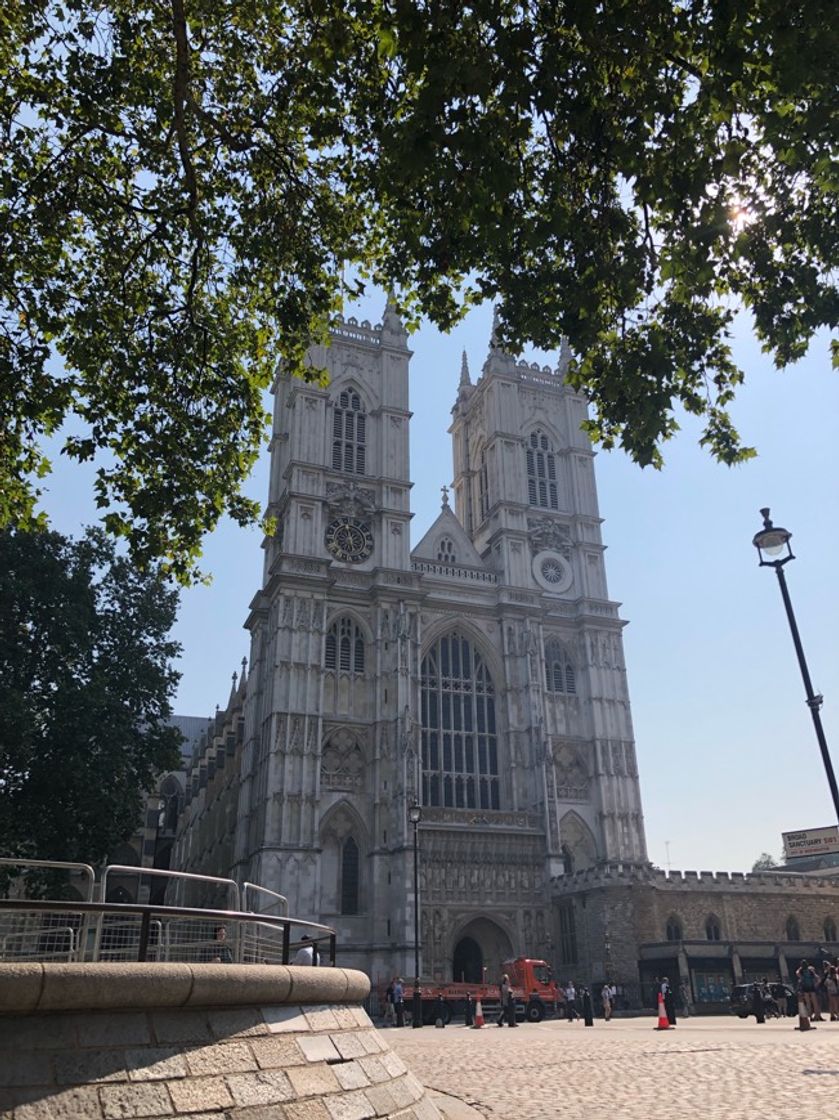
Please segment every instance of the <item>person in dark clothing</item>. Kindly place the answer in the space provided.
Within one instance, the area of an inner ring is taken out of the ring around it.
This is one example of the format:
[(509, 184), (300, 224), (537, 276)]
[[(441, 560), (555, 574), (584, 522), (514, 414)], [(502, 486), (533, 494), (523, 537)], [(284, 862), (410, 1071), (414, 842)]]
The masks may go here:
[(752, 990), (751, 1009), (756, 1018), (756, 1022), (761, 1024), (765, 1022), (765, 999), (763, 985), (758, 982), (753, 984)]

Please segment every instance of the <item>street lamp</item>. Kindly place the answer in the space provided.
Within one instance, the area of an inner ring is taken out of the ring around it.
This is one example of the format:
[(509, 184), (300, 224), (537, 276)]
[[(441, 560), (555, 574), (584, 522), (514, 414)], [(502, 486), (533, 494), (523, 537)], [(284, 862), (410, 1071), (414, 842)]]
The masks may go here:
[(753, 538), (753, 543), (759, 554), (759, 565), (775, 568), (805, 689), (807, 706), (810, 710), (837, 818), (839, 821), (839, 792), (820, 716), (820, 710), (824, 696), (814, 693), (789, 594), (783, 569), (785, 564), (795, 558), (790, 545), (792, 533), (781, 527), (774, 526), (769, 516), (770, 508), (762, 508), (760, 512), (764, 522), (763, 527)]
[(413, 827), (413, 869), (414, 891), (414, 984), (412, 1008), (412, 1027), (417, 1028), (422, 1027), (422, 1003), (420, 987), (419, 954), (420, 947), (419, 934), (419, 920), (418, 845), (418, 826), (422, 817), (422, 810), (420, 805), (414, 801), (408, 808), (408, 818)]

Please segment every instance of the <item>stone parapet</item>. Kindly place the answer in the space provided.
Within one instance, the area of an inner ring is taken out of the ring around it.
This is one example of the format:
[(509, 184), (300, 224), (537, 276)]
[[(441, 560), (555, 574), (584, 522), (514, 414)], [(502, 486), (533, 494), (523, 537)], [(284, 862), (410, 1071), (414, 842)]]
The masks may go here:
[(728, 892), (739, 889), (753, 892), (757, 890), (772, 891), (808, 892), (834, 895), (839, 899), (839, 882), (836, 878), (770, 871), (757, 873), (697, 871), (667, 871), (647, 865), (623, 863), (611, 863), (593, 866), (568, 875), (554, 877), (551, 881), (553, 894), (560, 896), (600, 887), (612, 887), (623, 884), (643, 884), (661, 890), (682, 891), (693, 888), (704, 891), (716, 889)]
[(393, 1052), (359, 1004), (370, 989), (366, 975), (344, 969), (218, 965), (112, 965), (0, 964), (0, 1115), (6, 1120), (115, 1120), (126, 1117), (168, 1120), (193, 1117), (203, 1120), (366, 1120), (377, 1116), (391, 1120), (439, 1120), (439, 1112), (417, 1080)]

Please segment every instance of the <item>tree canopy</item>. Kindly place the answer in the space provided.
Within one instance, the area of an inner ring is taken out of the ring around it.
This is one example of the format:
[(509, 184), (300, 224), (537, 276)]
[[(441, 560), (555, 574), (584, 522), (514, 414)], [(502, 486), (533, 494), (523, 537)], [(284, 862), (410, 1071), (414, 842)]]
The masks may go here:
[(769, 853), (763, 852), (756, 860), (751, 868), (752, 872), (757, 872), (776, 869), (779, 865), (776, 859)]
[(0, 532), (0, 854), (25, 858), (100, 861), (141, 824), (142, 795), (161, 771), (179, 766), (181, 734), (166, 722), (171, 713), (169, 701), (180, 675), (169, 666), (180, 647), (166, 637), (174, 621), (178, 595), (155, 573), (140, 574), (130, 560), (116, 557), (113, 542), (97, 529), (76, 542), (50, 531)]
[(0, 14), (0, 431), (0, 523), (27, 525), (36, 517), (38, 476), (48, 469), (42, 441), (73, 417), (63, 452), (81, 461), (98, 457), (96, 495), (109, 531), (125, 536), (140, 563), (161, 556), (182, 579), (192, 575), (202, 536), (225, 512), (243, 524), (258, 514), (240, 492), (266, 429), (261, 397), (280, 358), (305, 375), (305, 348), (358, 285), (372, 281), (393, 292), (412, 323), (422, 314), (445, 331), (476, 301), (495, 300), (500, 310), (499, 340), (514, 352), (527, 343), (551, 350), (566, 336), (577, 358), (568, 376), (592, 401), (591, 435), (607, 447), (619, 445), (641, 464), (661, 464), (661, 445), (677, 431), (680, 409), (702, 417), (709, 452), (728, 464), (748, 457), (727, 411), (743, 375), (729, 352), (729, 328), (738, 306), (749, 308), (758, 337), (780, 367), (802, 356), (816, 328), (838, 323), (839, 28), (830, 0), (475, 0), (468, 4), (397, 0), (9, 0)]

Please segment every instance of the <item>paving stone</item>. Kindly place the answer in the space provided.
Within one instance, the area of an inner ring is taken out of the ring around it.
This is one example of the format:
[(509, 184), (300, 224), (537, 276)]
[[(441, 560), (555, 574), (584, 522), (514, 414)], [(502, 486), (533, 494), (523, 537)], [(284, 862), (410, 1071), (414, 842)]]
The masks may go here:
[(218, 1042), (209, 1046), (192, 1049), (185, 1051), (186, 1061), (193, 1076), (215, 1075), (248, 1071), (257, 1068), (257, 1061), (251, 1049), (244, 1040), (229, 1042)]
[(187, 1113), (209, 1109), (226, 1107), (233, 1104), (233, 1099), (223, 1078), (219, 1077), (204, 1077), (171, 1082), (168, 1086), (176, 1112)]
[(333, 1071), (342, 1088), (347, 1089), (363, 1088), (370, 1084), (369, 1079), (360, 1065), (356, 1062), (347, 1062), (345, 1063), (337, 1063), (330, 1067)]
[(170, 1099), (165, 1085), (149, 1083), (107, 1086), (102, 1086), (99, 1090), (102, 1108), (101, 1115), (107, 1120), (122, 1120), (126, 1118), (157, 1117), (172, 1113)]
[(364, 1056), (370, 1052), (364, 1045), (358, 1033), (354, 1032), (341, 1032), (331, 1034), (330, 1036), (341, 1057), (347, 1060)]
[(286, 1072), (296, 1095), (300, 1097), (317, 1097), (336, 1092), (343, 1087), (333, 1072), (332, 1067), (323, 1062), (318, 1065), (298, 1066), (293, 1066)]
[(99, 1050), (83, 1051), (75, 1050), (70, 1052), (56, 1054), (53, 1059), (56, 1082), (60, 1084), (86, 1084), (98, 1082), (123, 1081), (129, 1080), (125, 1054), (123, 1050)]
[(374, 1108), (378, 1117), (387, 1116), (399, 1107), (387, 1084), (381, 1084), (368, 1088), (365, 1092), (366, 1097)]
[(359, 1064), (364, 1070), (371, 1082), (376, 1083), (385, 1081), (390, 1079), (390, 1075), (384, 1065), (381, 1056), (366, 1056), (358, 1059)]
[(299, 1045), (307, 1060), (312, 1062), (329, 1061), (340, 1061), (340, 1056), (329, 1036), (324, 1035), (303, 1037), (297, 1039)]
[(310, 1028), (302, 1008), (295, 1006), (281, 1006), (262, 1007), (261, 1011), (263, 1020), (271, 1033), (288, 1032), (307, 1032)]
[(268, 1028), (260, 1010), (256, 1008), (232, 1008), (228, 1009), (210, 1010), (207, 1015), (208, 1024), (214, 1036), (219, 1039), (225, 1039), (237, 1036), (245, 1036), (264, 1035), (268, 1033)]
[(337, 1096), (325, 1097), (324, 1102), (333, 1120), (365, 1120), (376, 1115), (375, 1110), (366, 1096), (363, 1092), (352, 1092)]
[(154, 1011), (150, 1016), (156, 1040), (160, 1043), (181, 1042), (210, 1042), (213, 1038), (209, 1026), (207, 1014), (203, 1012), (181, 1010), (176, 1012)]
[(291, 1103), (284, 1106), (286, 1120), (331, 1120), (331, 1116), (321, 1100), (310, 1100)]
[(97, 1087), (85, 1086), (61, 1091), (47, 1095), (40, 1095), (36, 1098), (16, 1105), (14, 1112), (15, 1120), (101, 1120), (102, 1114)]
[(288, 1066), (305, 1063), (307, 1060), (296, 1039), (279, 1035), (250, 1040), (249, 1045), (257, 1064), (262, 1068), (284, 1068)]
[(227, 1076), (226, 1083), (237, 1106), (268, 1104), (294, 1099), (295, 1094), (285, 1073), (278, 1071), (261, 1071), (256, 1073)]
[(0, 1087), (23, 1086), (50, 1086), (53, 1082), (53, 1068), (48, 1055), (44, 1053), (26, 1052), (15, 1052), (14, 1062), (4, 1058), (0, 1063)]
[(399, 1056), (391, 1051), (382, 1055), (381, 1061), (385, 1069), (391, 1077), (396, 1077), (400, 1076), (406, 1072), (406, 1066)]
[(125, 1051), (125, 1059), (129, 1078), (133, 1081), (149, 1081), (185, 1077), (188, 1073), (186, 1062), (180, 1050), (170, 1047), (148, 1047)]

